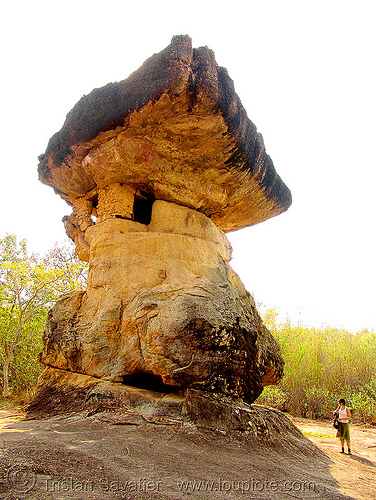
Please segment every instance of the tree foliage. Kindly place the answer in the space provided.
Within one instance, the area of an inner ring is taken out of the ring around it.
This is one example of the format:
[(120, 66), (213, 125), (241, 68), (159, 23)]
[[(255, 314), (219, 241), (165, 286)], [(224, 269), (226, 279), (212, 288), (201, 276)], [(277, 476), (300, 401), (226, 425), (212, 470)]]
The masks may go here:
[(318, 329), (292, 326), (288, 323), (278, 324), (276, 311), (272, 309), (264, 315), (264, 322), (280, 345), (285, 362), (285, 375), (278, 387), (267, 387), (256, 402), (271, 405), (299, 416), (317, 418), (330, 418), (339, 398), (343, 397), (353, 409), (354, 419), (365, 422), (376, 421), (376, 375), (375, 371), (376, 361), (376, 333), (365, 330), (354, 334), (334, 328)]
[(56, 247), (43, 257), (36, 254), (28, 254), (26, 241), (17, 242), (16, 235), (8, 235), (0, 241), (0, 359), (2, 375), (2, 391), (3, 397), (9, 397), (10, 385), (14, 391), (22, 390), (34, 382), (39, 370), (39, 364), (37, 358), (42, 346), (42, 335), (47, 315), (47, 311), (60, 295), (69, 291), (84, 288), (86, 280), (86, 265), (75, 256), (71, 250)]

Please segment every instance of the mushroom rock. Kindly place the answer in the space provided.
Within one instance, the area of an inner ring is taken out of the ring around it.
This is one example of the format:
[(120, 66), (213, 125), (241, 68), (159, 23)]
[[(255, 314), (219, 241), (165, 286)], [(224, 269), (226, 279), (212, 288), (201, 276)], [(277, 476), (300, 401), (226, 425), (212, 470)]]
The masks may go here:
[(87, 290), (62, 296), (50, 312), (41, 360), (45, 366), (40, 390), (46, 390), (64, 378), (52, 375), (63, 371), (90, 376), (95, 380), (171, 391), (188, 388), (242, 398), (246, 402), (255, 401), (265, 385), (278, 383), (283, 373), (283, 362), (278, 345), (261, 321), (252, 298), (229, 265), (232, 249), (224, 233), (256, 224), (286, 211), (291, 202), (290, 192), (277, 174), (259, 133), (247, 116), (226, 70), (217, 65), (212, 51), (205, 47), (193, 49), (189, 36), (178, 36), (161, 52), (154, 55), (126, 80), (97, 89), (81, 99), (70, 112), (61, 130), (51, 138), (46, 151), (40, 158), (39, 177), (73, 207), (72, 215), (63, 218), (67, 234), (75, 242), (78, 255), (90, 263)]

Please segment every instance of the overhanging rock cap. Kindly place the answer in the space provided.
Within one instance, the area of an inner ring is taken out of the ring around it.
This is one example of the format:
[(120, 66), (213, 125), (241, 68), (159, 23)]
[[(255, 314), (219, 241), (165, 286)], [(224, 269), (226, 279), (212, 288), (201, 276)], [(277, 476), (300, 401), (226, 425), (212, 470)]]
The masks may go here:
[(235, 91), (233, 82), (225, 69), (217, 65), (213, 52), (206, 47), (192, 49), (191, 40), (188, 36), (175, 36), (168, 47), (151, 57), (136, 71), (123, 81), (109, 84), (83, 97), (69, 113), (61, 130), (51, 138), (45, 153), (40, 156), (39, 177), (42, 182), (53, 187), (72, 206), (77, 198), (94, 198), (96, 190), (114, 183), (128, 184), (147, 193), (155, 199), (162, 199), (195, 209), (207, 215), (224, 231), (230, 231), (258, 223), (284, 212), (291, 205), (291, 193), (276, 172), (271, 159), (266, 153), (262, 137), (249, 119)]

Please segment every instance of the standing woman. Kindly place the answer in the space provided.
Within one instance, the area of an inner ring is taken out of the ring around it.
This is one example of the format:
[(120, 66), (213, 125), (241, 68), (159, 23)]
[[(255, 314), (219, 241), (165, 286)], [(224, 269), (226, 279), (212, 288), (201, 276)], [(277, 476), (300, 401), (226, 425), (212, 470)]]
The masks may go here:
[(349, 422), (351, 418), (351, 414), (350, 410), (346, 405), (345, 401), (342, 397), (338, 402), (339, 404), (338, 408), (335, 410), (334, 414), (338, 414), (339, 426), (337, 432), (337, 438), (339, 438), (341, 443), (342, 449), (341, 453), (344, 453), (344, 442), (346, 441), (348, 449), (348, 454), (351, 455), (350, 440), (350, 435)]

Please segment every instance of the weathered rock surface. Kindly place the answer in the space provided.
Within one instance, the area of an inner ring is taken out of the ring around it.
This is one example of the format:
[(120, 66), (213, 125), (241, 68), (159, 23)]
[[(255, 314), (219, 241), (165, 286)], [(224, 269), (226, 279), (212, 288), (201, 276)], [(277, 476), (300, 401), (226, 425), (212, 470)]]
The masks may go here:
[(95, 90), (80, 100), (68, 115), (64, 126), (51, 140), (44, 155), (40, 157), (39, 172), (40, 180), (51, 186), (73, 206), (92, 201), (101, 203), (98, 191), (114, 184), (124, 184), (142, 190), (155, 199), (162, 199), (195, 209), (206, 214), (225, 232), (261, 222), (286, 210), (291, 203), (291, 194), (276, 172), (271, 159), (266, 153), (262, 137), (248, 118), (226, 70), (217, 65), (213, 52), (206, 47), (192, 49), (190, 37), (184, 36), (174, 37), (169, 47), (154, 55), (127, 79)]
[[(278, 411), (264, 406), (246, 404), (241, 400), (218, 394), (211, 394), (201, 390), (187, 389), (174, 392), (157, 392), (97, 379), (89, 376), (71, 373), (47, 367), (41, 375), (40, 382), (44, 390), (39, 397), (26, 407), (27, 418), (45, 418), (53, 415), (86, 413), (87, 416), (100, 415), (103, 420), (117, 424), (132, 424), (137, 425), (144, 421), (160, 424), (193, 424), (198, 427), (237, 434), (240, 437), (250, 437), (253, 442), (258, 440), (271, 442), (275, 441), (281, 444), (282, 439), (302, 438), (301, 433), (284, 414)], [(51, 398), (48, 392), (54, 394)]]
[[(0, 487), (3, 498), (35, 500), (117, 500), (121, 499), (134, 500), (198, 500), (214, 498), (218, 500), (261, 499), (275, 500), (308, 499), (335, 500), (374, 499), (374, 466), (362, 453), (338, 460), (338, 448), (331, 449), (326, 438), (309, 438), (324, 441), (321, 451), (296, 429), (288, 417), (275, 410), (255, 405), (250, 406), (202, 394), (198, 391), (187, 396), (188, 403), (182, 413), (184, 401), (169, 396), (160, 400), (160, 404), (144, 391), (129, 388), (128, 395), (122, 398), (122, 410), (114, 410), (110, 405), (115, 399), (105, 397), (105, 390), (93, 389), (85, 410), (68, 414), (55, 415), (49, 418), (20, 420), (22, 417), (1, 410), (0, 421), (2, 441), (0, 468), (3, 472)], [(324, 428), (311, 422), (308, 429), (325, 433), (330, 432), (329, 424)], [(369, 441), (364, 429), (359, 429), (358, 444)], [(44, 400), (38, 410), (44, 410)], [(67, 397), (61, 394), (61, 401)]]
[(242, 397), (251, 402), (261, 393), (264, 384), (277, 383), (281, 376), (283, 364), (278, 345), (262, 324), (252, 299), (228, 264), (231, 248), (224, 234), (204, 215), (193, 210), (163, 201), (155, 201), (149, 226), (122, 219), (110, 219), (89, 228), (87, 232), (91, 250), (87, 292), (75, 292), (61, 298), (51, 311), (44, 337), (44, 348), (41, 359), (45, 365), (119, 382), (133, 381), (143, 374), (153, 375), (166, 385), (195, 388)]
[[(213, 53), (206, 48), (192, 50), (189, 37), (175, 37), (169, 47), (149, 60), (125, 81), (96, 90), (81, 100), (69, 114), (62, 130), (52, 138), (39, 166), (40, 179), (54, 188), (73, 208), (72, 214), (64, 219), (67, 234), (75, 243), (78, 255), (90, 263), (87, 290), (63, 296), (50, 311), (41, 359), (48, 371), (61, 370), (112, 382), (149, 387), (182, 389), (190, 388), (254, 401), (267, 384), (278, 383), (283, 373), (283, 362), (278, 345), (263, 325), (251, 297), (229, 265), (232, 250), (224, 232), (263, 221), (286, 210), (291, 202), (290, 193), (277, 174), (254, 125), (248, 119), (226, 71), (216, 65)], [(46, 387), (57, 387), (45, 374), (41, 379)]]

